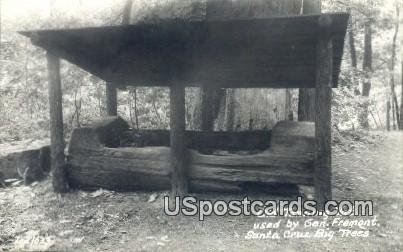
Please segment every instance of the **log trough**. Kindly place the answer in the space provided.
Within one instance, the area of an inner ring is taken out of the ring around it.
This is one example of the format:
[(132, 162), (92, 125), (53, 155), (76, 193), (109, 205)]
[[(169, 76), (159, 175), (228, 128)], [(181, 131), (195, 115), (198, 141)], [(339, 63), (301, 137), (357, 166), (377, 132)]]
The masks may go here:
[[(313, 176), (314, 144), (315, 140), (314, 123), (306, 122), (280, 121), (271, 131), (219, 132), (186, 131), (188, 150), (186, 156), (190, 191), (240, 192), (256, 185), (263, 186), (273, 184), (290, 184), (313, 185)], [(170, 190), (170, 160), (169, 131), (159, 130), (148, 130), (136, 131), (130, 130), (126, 122), (118, 117), (108, 117), (88, 127), (75, 129), (72, 134), (68, 151), (68, 179), (71, 187), (87, 189), (104, 188), (121, 191), (140, 190)]]
[[(343, 55), (344, 40), (349, 18), (348, 13), (329, 13), (325, 14), (225, 20), (192, 20), (168, 19), (157, 22), (118, 26), (89, 27), (70, 29), (21, 31), (21, 34), (30, 38), (33, 44), (46, 50), (48, 70), (52, 181), (54, 190), (61, 193), (67, 192), (70, 186), (78, 188), (109, 188), (117, 190), (156, 189), (170, 189), (173, 195), (185, 195), (190, 191), (204, 190), (229, 191), (241, 190), (247, 184), (288, 183), (314, 185), (318, 206), (332, 199), (331, 182), (331, 111), (332, 89), (337, 87)], [(314, 106), (315, 122), (280, 122), (269, 132), (190, 132), (185, 130), (185, 87), (214, 88), (311, 88), (315, 90)], [(62, 85), (60, 73), (60, 59), (65, 59), (105, 81), (107, 88), (107, 110), (109, 115), (117, 115), (117, 88), (129, 86), (168, 87), (170, 104), (170, 131), (156, 131), (132, 132), (122, 119), (108, 118), (90, 127), (77, 129), (73, 132), (66, 164), (64, 148), (62, 97)]]

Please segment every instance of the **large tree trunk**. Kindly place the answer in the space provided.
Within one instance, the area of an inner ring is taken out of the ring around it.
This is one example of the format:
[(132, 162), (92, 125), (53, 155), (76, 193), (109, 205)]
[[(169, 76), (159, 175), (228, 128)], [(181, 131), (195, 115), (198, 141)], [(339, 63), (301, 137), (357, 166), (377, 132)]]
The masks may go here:
[[(200, 107), (199, 109), (196, 103), (195, 111), (200, 111), (200, 124), (199, 128), (204, 131), (213, 131), (215, 121), (218, 116), (219, 108), (221, 99), (225, 99), (225, 92), (219, 88), (209, 87), (202, 87), (200, 91)], [(225, 19), (225, 12), (231, 8), (231, 1), (225, 0), (219, 0), (217, 1), (207, 1), (206, 6), (206, 20)]]
[[(242, 1), (220, 0), (207, 0), (206, 15), (206, 20), (222, 20), (238, 18), (242, 19), (257, 18), (265, 18), (274, 16), (299, 14), (301, 7), (301, 0), (246, 0)], [(225, 105), (221, 110), (227, 115), (220, 117), (219, 125), (225, 125), (221, 128), (229, 129), (234, 128), (235, 123), (240, 126), (240, 120), (243, 116), (236, 114), (239, 113), (235, 100), (240, 96), (247, 93), (249, 97), (254, 95), (254, 90), (242, 90), (235, 92), (238, 96), (232, 95), (234, 91), (228, 88), (225, 92), (221, 92), (215, 89), (211, 90), (203, 88), (199, 97), (204, 97), (207, 99), (204, 103), (201, 99), (196, 99), (197, 104), (193, 114), (194, 121), (192, 121), (193, 128), (201, 128), (207, 130), (213, 128), (214, 120), (218, 118), (219, 104)], [(279, 118), (270, 118), (269, 120), (277, 121)], [(291, 106), (287, 106), (287, 110), (291, 110)], [(199, 113), (206, 116), (198, 116)], [(256, 118), (250, 118), (257, 122)], [(202, 123), (205, 127), (199, 127)], [(284, 103), (278, 105), (283, 107)], [(278, 109), (274, 107), (269, 110)], [(199, 120), (203, 117), (207, 119)], [(253, 115), (257, 117), (260, 115)], [(233, 122), (234, 119), (237, 123)]]
[[(107, 82), (106, 85), (106, 107), (107, 115), (110, 116), (116, 116), (117, 114), (117, 105), (118, 101), (117, 96), (117, 89), (115, 85), (113, 83)], [(126, 25), (129, 24), (130, 20), (131, 11), (132, 5), (132, 0), (127, 0), (124, 7), (122, 14), (122, 25)]]
[(213, 131), (214, 129), (214, 122), (218, 115), (220, 101), (224, 96), (225, 98), (225, 94), (222, 89), (210, 87), (204, 87), (202, 88), (201, 89), (201, 107), (200, 112), (201, 114), (200, 129), (204, 131)]
[[(298, 121), (315, 121), (315, 89), (304, 89), (299, 89), (298, 112)], [(303, 0), (302, 14), (316, 14), (321, 12), (321, 0)]]
[(371, 24), (372, 22), (369, 18), (364, 25), (364, 52), (363, 65), (363, 69), (365, 76), (362, 87), (362, 91), (361, 93), (364, 98), (361, 114), (359, 116), (359, 121), (361, 126), (365, 129), (369, 128), (368, 118), (369, 100), (369, 96), (371, 88), (371, 84), (372, 62), (372, 33)]

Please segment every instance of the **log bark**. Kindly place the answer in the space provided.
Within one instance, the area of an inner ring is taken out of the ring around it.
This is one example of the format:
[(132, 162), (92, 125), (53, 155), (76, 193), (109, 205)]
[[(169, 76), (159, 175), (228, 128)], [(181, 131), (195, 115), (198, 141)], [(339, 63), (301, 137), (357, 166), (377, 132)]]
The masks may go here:
[(106, 147), (110, 147), (112, 148), (121, 146), (120, 145), (120, 138), (123, 132), (129, 129), (129, 126), (127, 122), (120, 117), (113, 116), (111, 117), (106, 117), (102, 119), (95, 121), (92, 126), (99, 137), (101, 143), (103, 143)]
[(26, 144), (22, 149), (13, 151), (12, 152), (0, 157), (0, 171), (3, 175), (5, 179), (12, 178), (18, 178), (20, 177), (24, 179), (24, 183), (27, 184), (43, 179), (50, 170), (50, 149), (49, 145), (44, 145), (40, 144), (42, 145), (28, 146), (27, 148)]
[(316, 153), (315, 151), (315, 172), (314, 176), (315, 186), (315, 196), (318, 204), (321, 208), (325, 202), (332, 199), (331, 184), (331, 179), (332, 175), (331, 168), (331, 99), (332, 93), (331, 89), (332, 85), (332, 77), (333, 55), (332, 40), (330, 35), (327, 30), (332, 21), (330, 17), (326, 15), (322, 15), (319, 19), (319, 25), (321, 26), (322, 32), (317, 45), (317, 63), (316, 86), (316, 101), (315, 110), (316, 114), (315, 127)]
[(174, 85), (170, 87), (170, 155), (171, 177), (171, 192), (175, 195), (181, 196), (185, 195), (188, 191), (188, 182), (187, 157), (185, 129), (185, 88), (180, 85)]
[[(190, 162), (188, 174), (190, 191), (240, 191), (244, 189), (245, 183), (285, 183), (313, 185), (313, 153), (311, 152), (289, 155), (289, 153), (269, 152), (253, 155), (228, 155), (224, 156), (204, 155), (194, 151), (189, 151)], [(106, 148), (78, 153), (69, 156), (69, 180), (72, 187), (87, 189), (105, 188), (124, 191), (137, 190), (166, 190), (171, 188), (168, 165), (170, 158), (170, 149), (166, 147), (148, 147), (144, 148), (122, 148), (116, 149)]]
[(49, 89), (50, 124), (51, 153), (51, 168), (53, 188), (55, 192), (63, 193), (68, 191), (68, 186), (66, 176), (66, 171), (64, 151), (63, 121), (62, 102), (62, 95), (60, 75), (60, 61), (58, 57), (49, 52), (47, 54), (48, 79)]
[[(270, 141), (271, 149), (253, 155), (237, 154), (205, 155), (195, 151), (188, 151), (186, 171), (189, 191), (203, 191), (240, 192), (251, 186), (259, 185), (267, 189), (270, 184), (298, 184), (313, 185), (314, 133), (314, 124), (307, 122), (306, 123), (285, 121), (277, 124), (273, 129), (273, 135)], [(135, 148), (129, 147), (107, 148), (99, 139), (93, 128), (75, 129), (71, 138), (84, 139), (80, 141), (71, 141), (68, 160), (69, 166), (69, 180), (72, 187), (88, 189), (104, 188), (127, 191), (134, 190), (166, 190), (171, 188), (170, 177), (170, 172), (171, 149), (167, 147), (153, 147)], [(85, 131), (91, 130), (92, 134)], [(203, 138), (203, 133), (199, 136)]]
[(76, 148), (80, 150), (88, 150), (100, 148), (105, 147), (115, 148), (120, 146), (120, 141), (122, 134), (129, 129), (129, 125), (121, 117), (115, 116), (109, 116), (111, 117), (106, 117), (93, 122), (91, 125), (79, 128), (74, 129), (70, 138), (69, 142), (68, 153), (74, 153)]

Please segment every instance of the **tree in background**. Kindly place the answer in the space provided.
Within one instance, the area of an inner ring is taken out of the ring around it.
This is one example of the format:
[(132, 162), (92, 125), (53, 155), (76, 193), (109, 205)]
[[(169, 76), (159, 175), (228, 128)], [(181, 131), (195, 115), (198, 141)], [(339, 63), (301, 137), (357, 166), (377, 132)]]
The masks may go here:
[(396, 1), (395, 5), (396, 11), (396, 16), (394, 24), (394, 32), (392, 42), (391, 53), (391, 57), (389, 67), (390, 75), (390, 79), (389, 81), (391, 90), (392, 106), (395, 108), (393, 109), (395, 113), (394, 116), (396, 119), (397, 125), (400, 130), (403, 130), (400, 117), (401, 117), (401, 113), (399, 113), (399, 106), (397, 97), (395, 89), (395, 76), (396, 48), (396, 44), (397, 36), (399, 31), (400, 15), (400, 10), (399, 6)]
[[(382, 128), (386, 127), (385, 119), (387, 112), (386, 100), (391, 100), (391, 82), (386, 80), (391, 80), (391, 55), (393, 50), (399, 51), (398, 46), (393, 46), (394, 33), (396, 32), (396, 5), (399, 1), (360, 0), (332, 1), (324, 0), (324, 5), (325, 11), (347, 11), (351, 13), (347, 36), (343, 61), (339, 82), (339, 88), (332, 91), (335, 97), (333, 106), (334, 118), (334, 125), (351, 125), (351, 128)], [(393, 109), (392, 124), (396, 124), (396, 104), (390, 108)], [(394, 69), (393, 74), (396, 80), (396, 72)], [(361, 63), (363, 67), (358, 67)]]
[(369, 14), (364, 24), (364, 49), (363, 64), (362, 66), (364, 74), (364, 78), (362, 88), (361, 94), (364, 98), (363, 106), (360, 117), (360, 125), (365, 129), (369, 129), (368, 118), (369, 96), (371, 88), (372, 63), (372, 25), (373, 19), (370, 14)]

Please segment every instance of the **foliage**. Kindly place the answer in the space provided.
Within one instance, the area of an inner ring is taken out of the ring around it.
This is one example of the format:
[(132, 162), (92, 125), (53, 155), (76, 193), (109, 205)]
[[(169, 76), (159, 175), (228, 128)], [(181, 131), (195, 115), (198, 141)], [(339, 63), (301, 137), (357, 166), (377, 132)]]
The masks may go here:
[[(46, 63), (43, 50), (31, 45), (30, 41), (15, 32), (18, 30), (60, 28), (106, 25), (120, 25), (124, 1), (114, 0), (103, 1), (103, 8), (92, 9), (85, 5), (90, 3), (82, 1), (72, 1), (76, 6), (70, 8), (70, 12), (64, 12), (63, 1), (54, 0), (48, 14), (27, 11), (23, 18), (6, 16), (2, 18), (1, 31), (0, 64), (0, 114), (0, 142), (28, 138), (41, 138), (48, 137), (48, 104)], [(369, 115), (370, 125), (374, 128), (385, 128), (385, 101), (389, 98), (390, 90), (388, 81), (390, 72), (388, 68), (390, 60), (394, 17), (394, 1), (378, 1), (354, 0), (345, 1), (325, 0), (323, 2), (324, 11), (344, 11), (351, 8), (352, 24), (350, 28), (354, 33), (358, 64), (357, 70), (352, 68), (349, 46), (346, 40), (340, 79), (340, 89), (334, 90), (333, 113), (333, 126), (342, 129), (353, 129), (358, 127), (357, 118), (364, 100), (357, 94), (364, 80), (365, 76), (361, 69), (363, 54), (363, 24), (370, 18), (373, 22), (373, 72), (371, 76), (372, 86), (370, 97), (370, 111)], [(68, 135), (74, 127), (82, 126), (105, 114), (105, 87), (104, 82), (70, 63), (62, 61), (63, 98), (65, 131)], [(130, 88), (119, 92), (118, 111), (135, 128), (169, 128), (169, 94), (166, 88)], [(240, 125), (239, 129), (249, 129), (250, 119), (254, 119), (253, 126), (258, 128), (271, 127), (280, 117), (284, 93), (268, 91), (250, 91), (249, 95), (236, 95), (236, 124)], [(199, 19), (204, 15), (205, 1), (177, 1), (173, 0), (155, 1), (134, 0), (131, 22), (152, 21), (157, 18), (171, 17), (180, 18)], [(189, 128), (191, 124), (198, 90), (194, 89), (187, 89), (186, 100), (186, 117)], [(292, 108), (296, 111), (296, 94), (293, 90)], [(259, 104), (271, 105), (270, 109), (260, 108)], [(395, 93), (401, 94), (398, 84)], [(396, 72), (396, 81), (401, 79)], [(279, 103), (276, 107), (272, 101)], [(2, 11), (8, 11), (5, 6)], [(220, 117), (224, 118), (222, 110)]]
[[(322, 2), (324, 6), (325, 11), (350, 11), (351, 18), (347, 36), (352, 32), (355, 38), (355, 47), (357, 58), (357, 68), (353, 68), (351, 57), (350, 46), (348, 39), (345, 42), (343, 62), (339, 81), (340, 89), (334, 90), (333, 113), (333, 125), (342, 128), (357, 129), (358, 124), (357, 117), (361, 113), (364, 108), (364, 103), (369, 101), (369, 109), (368, 118), (371, 128), (381, 129), (385, 129), (386, 111), (386, 101), (390, 99), (390, 85), (389, 80), (391, 72), (389, 68), (392, 54), (392, 40), (396, 18), (395, 8), (397, 4), (402, 9), (402, 4), (397, 1), (391, 0), (386, 1), (372, 0), (357, 0), (343, 1), (327, 0)], [(372, 72), (368, 77), (362, 69), (362, 64), (364, 52), (364, 23), (371, 19), (372, 29)], [(371, 90), (369, 98), (360, 96), (363, 84), (367, 77), (371, 81)], [(396, 93), (401, 94), (401, 85), (397, 85)], [(400, 79), (398, 71), (391, 73), (396, 75), (395, 79)], [(401, 61), (398, 57), (397, 62)]]

